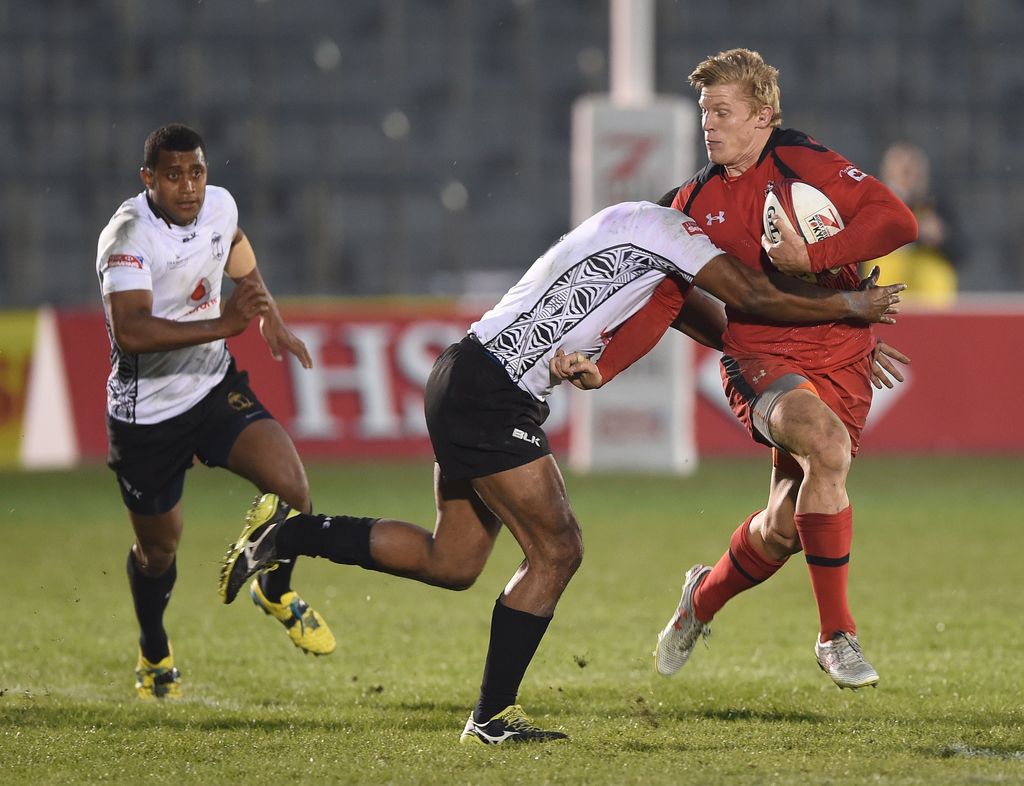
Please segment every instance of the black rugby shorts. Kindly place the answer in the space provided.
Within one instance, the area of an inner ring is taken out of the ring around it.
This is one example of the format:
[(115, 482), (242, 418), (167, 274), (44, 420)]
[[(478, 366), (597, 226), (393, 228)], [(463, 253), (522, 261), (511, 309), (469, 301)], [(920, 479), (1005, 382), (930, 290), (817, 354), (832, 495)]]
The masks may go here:
[(226, 467), (231, 448), (240, 433), (252, 422), (272, 417), (249, 387), (247, 373), (237, 371), (233, 358), (224, 379), (190, 410), (156, 424), (131, 424), (107, 416), (108, 442), (108, 465), (115, 473), (125, 506), (138, 514), (158, 514), (170, 511), (183, 495), (185, 472), (193, 465), (193, 455), (209, 466)]
[(425, 413), (428, 432), (442, 476), (447, 480), (461, 480), (489, 475), (523, 465), (550, 453), (547, 437), (541, 426), (549, 414), (548, 405), (535, 399), (513, 382), (499, 361), (472, 337), (467, 337), (448, 347), (435, 362), (425, 388)]

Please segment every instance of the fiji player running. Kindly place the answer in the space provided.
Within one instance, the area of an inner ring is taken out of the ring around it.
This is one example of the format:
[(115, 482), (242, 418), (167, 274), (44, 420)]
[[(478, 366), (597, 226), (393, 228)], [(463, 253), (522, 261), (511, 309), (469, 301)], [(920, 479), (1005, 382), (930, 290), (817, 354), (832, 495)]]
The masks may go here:
[[(126, 564), (140, 635), (135, 687), (140, 698), (177, 698), (180, 694), (180, 677), (163, 624), (163, 614), (176, 578), (175, 557), (182, 529), (181, 500), (186, 472), (196, 455), (207, 465), (224, 467), (252, 482), (261, 492), (274, 491), (299, 510), (311, 510), (307, 477), (289, 436), (260, 403), (228, 351), (224, 339), (242, 332), (253, 318), (259, 317), (261, 333), (277, 359), (286, 350), (308, 368), (312, 363), (303, 343), (286, 327), (262, 279), (250, 243), (238, 225), (235, 201), (227, 190), (208, 185), (205, 146), (197, 132), (177, 124), (155, 129), (146, 140), (140, 176), (146, 190), (121, 205), (99, 238), (97, 266), (111, 348), (112, 369), (107, 384), (108, 463), (114, 472), (136, 536)], [(294, 644), (309, 653), (329, 654), (336, 644), (324, 621), (290, 589), (291, 563), (253, 582), (250, 591), (255, 604), (284, 624)], [(222, 304), (221, 285), (225, 273), (235, 281), (235, 289)]]
[[(471, 587), (483, 568), (503, 524), (521, 546), (525, 558), (498, 597), (492, 612), (489, 645), (478, 702), (462, 731), (461, 742), (483, 745), (565, 739), (565, 733), (545, 729), (530, 720), (516, 701), (519, 686), (549, 624), (559, 598), (582, 561), (582, 535), (542, 427), (548, 412), (547, 397), (559, 381), (551, 366), (565, 347), (599, 354), (606, 336), (643, 305), (666, 275), (696, 284), (717, 296), (779, 320), (863, 319), (890, 321), (901, 285), (858, 292), (829, 291), (790, 279), (787, 291), (778, 290), (762, 272), (749, 270), (715, 247), (696, 223), (668, 208), (642, 202), (614, 205), (593, 216), (552, 246), (497, 305), (472, 324), (467, 336), (441, 353), (426, 384), (425, 417), (437, 463), (434, 474), (437, 515), (433, 531), (397, 520), (299, 514), (273, 495), (266, 495), (249, 510), (245, 528), (223, 562), (220, 590), (223, 601), (230, 603), (250, 575), (301, 555), (318, 556), (451, 589)], [(691, 319), (697, 326), (710, 299), (693, 297)]]

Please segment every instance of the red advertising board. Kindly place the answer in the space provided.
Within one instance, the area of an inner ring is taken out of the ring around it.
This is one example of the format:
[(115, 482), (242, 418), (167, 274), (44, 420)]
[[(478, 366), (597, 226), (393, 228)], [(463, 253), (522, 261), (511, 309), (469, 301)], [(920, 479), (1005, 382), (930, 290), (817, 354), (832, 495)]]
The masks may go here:
[[(419, 302), (398, 304), (384, 301), (372, 303), (338, 302), (320, 306), (286, 307), (284, 316), (309, 347), (316, 366), (307, 372), (292, 361), (276, 362), (269, 356), (255, 326), (229, 343), (241, 369), (249, 370), (254, 390), (294, 437), (301, 454), (310, 459), (343, 458), (430, 457), (422, 416), (422, 388), (434, 358), (443, 347), (462, 336), (479, 311)], [(1019, 301), (997, 307), (963, 307), (952, 311), (903, 313), (897, 325), (876, 329), (879, 335), (912, 357), (905, 384), (877, 393), (861, 453), (1024, 453), (1024, 427), (1020, 415), (1024, 375), (1024, 304)], [(108, 365), (107, 341), (101, 313), (68, 311), (58, 314), (59, 333), (67, 371), (79, 447), (84, 458), (99, 459), (105, 455), (104, 391)], [(693, 372), (698, 383), (697, 440), (701, 455), (740, 455), (760, 452), (723, 408), (715, 354), (701, 349)], [(556, 390), (548, 432), (557, 453), (567, 446), (567, 420)]]

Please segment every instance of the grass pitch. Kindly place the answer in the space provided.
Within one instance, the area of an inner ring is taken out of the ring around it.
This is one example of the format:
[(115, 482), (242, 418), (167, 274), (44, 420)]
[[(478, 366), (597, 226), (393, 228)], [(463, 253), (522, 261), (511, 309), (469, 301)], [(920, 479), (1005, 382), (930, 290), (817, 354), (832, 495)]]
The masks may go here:
[[(178, 584), (166, 617), (187, 698), (177, 703), (142, 705), (131, 690), (137, 636), (123, 567), (131, 534), (110, 472), (103, 468), (51, 474), (0, 473), (3, 631), (0, 635), (0, 783), (90, 783), (765, 784), (802, 783), (963, 784), (1024, 782), (1024, 611), (1020, 562), (1023, 459), (866, 459), (856, 461), (851, 481), (856, 531), (851, 572), (851, 600), (866, 651), (882, 678), (878, 690), (840, 691), (816, 667), (812, 647), (817, 617), (803, 561), (795, 558), (770, 582), (733, 600), (716, 618), (709, 651), (699, 646), (688, 666), (672, 680), (653, 673), (654, 638), (677, 602), (682, 573), (694, 562), (717, 560), (737, 523), (764, 500), (768, 461), (705, 461), (692, 479), (636, 476), (566, 477), (588, 548), (584, 564), (565, 596), (519, 695), (529, 714), (572, 735), (568, 744), (477, 749), (456, 744), (479, 685), (492, 602), (520, 559), (514, 540), (504, 532), (483, 576), (470, 591), (452, 593), (350, 567), (305, 559), (296, 571), (296, 588), (326, 617), (339, 639), (339, 650), (327, 658), (303, 657), (276, 622), (256, 611), (244, 594), (228, 608), (215, 595), (218, 559), (238, 531), (252, 492), (245, 483), (222, 471), (197, 468), (189, 474)], [(318, 466), (310, 469), (315, 503), (321, 511), (433, 521), (429, 465)]]

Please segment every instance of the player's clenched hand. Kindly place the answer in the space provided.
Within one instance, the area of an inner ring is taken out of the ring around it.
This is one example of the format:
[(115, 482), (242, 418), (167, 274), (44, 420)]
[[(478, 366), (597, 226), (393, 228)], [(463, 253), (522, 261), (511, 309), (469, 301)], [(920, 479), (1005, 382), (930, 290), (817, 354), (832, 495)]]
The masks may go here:
[(880, 340), (876, 344), (872, 354), (871, 380), (873, 385), (880, 390), (883, 385), (889, 388), (894, 388), (893, 378), (899, 382), (904, 382), (904, 377), (898, 367), (893, 364), (890, 358), (902, 364), (907, 365), (911, 362), (910, 358), (895, 348)]
[(313, 362), (304, 342), (295, 335), (284, 323), (276, 309), (272, 308), (260, 320), (260, 330), (273, 358), (278, 361), (282, 360), (284, 350), (296, 357), (305, 369), (312, 368)]
[(559, 348), (549, 364), (550, 379), (553, 386), (567, 380), (579, 389), (586, 390), (599, 388), (603, 383), (602, 376), (596, 364), (580, 352), (575, 352), (567, 354)]
[(226, 326), (228, 335), (236, 335), (242, 332), (252, 319), (270, 310), (270, 296), (264, 287), (254, 280), (244, 279), (239, 281), (225, 302), (222, 313), (220, 318)]
[(779, 241), (773, 244), (767, 236), (762, 236), (762, 246), (776, 269), (785, 274), (796, 276), (811, 272), (811, 263), (806, 244), (803, 239), (786, 221), (773, 218), (773, 224), (781, 236)]

